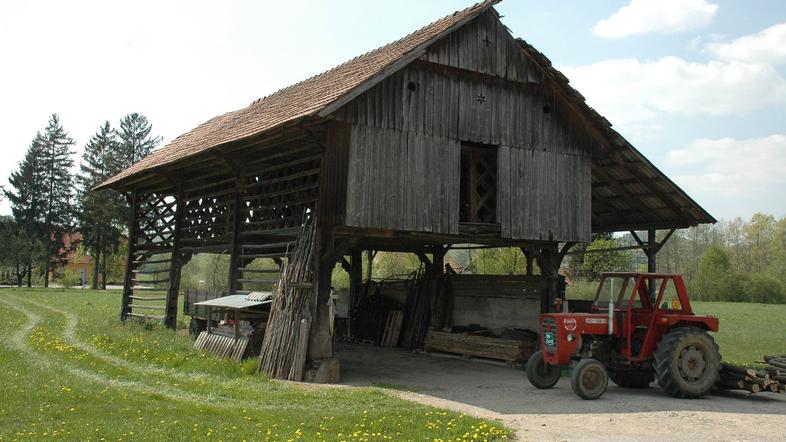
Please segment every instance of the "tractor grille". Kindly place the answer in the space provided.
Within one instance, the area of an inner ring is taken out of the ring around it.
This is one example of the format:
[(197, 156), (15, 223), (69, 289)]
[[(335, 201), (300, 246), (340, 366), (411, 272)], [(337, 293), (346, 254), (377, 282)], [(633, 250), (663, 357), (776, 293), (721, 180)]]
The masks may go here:
[(542, 322), (542, 337), (544, 349), (550, 352), (555, 352), (557, 347), (557, 326), (556, 321), (552, 318), (544, 318)]

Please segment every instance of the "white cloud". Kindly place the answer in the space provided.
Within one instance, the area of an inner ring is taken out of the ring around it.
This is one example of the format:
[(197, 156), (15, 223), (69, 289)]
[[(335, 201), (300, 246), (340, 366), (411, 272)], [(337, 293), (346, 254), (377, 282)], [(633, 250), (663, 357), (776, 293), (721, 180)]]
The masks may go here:
[(786, 63), (786, 23), (781, 23), (769, 27), (757, 33), (743, 36), (729, 42), (719, 42), (706, 44), (705, 48), (709, 53), (722, 60), (734, 60), (748, 62), (762, 62), (776, 64)]
[(770, 64), (712, 61), (705, 63), (695, 63), (674, 57), (665, 57), (651, 61), (642, 61), (635, 59), (613, 59), (576, 67), (560, 67), (579, 91), (587, 97), (588, 102), (617, 126), (623, 127), (626, 131), (641, 135), (658, 128), (659, 116), (665, 113), (689, 116), (743, 115), (753, 110), (775, 104), (786, 103), (786, 81)]
[(727, 218), (742, 215), (747, 216), (758, 211), (772, 212), (773, 196), (786, 194), (786, 135), (778, 134), (761, 138), (747, 139), (724, 138), (720, 139), (698, 139), (683, 149), (671, 151), (666, 155), (666, 164), (674, 181), (709, 209), (717, 216)]
[(592, 29), (593, 34), (604, 38), (615, 39), (637, 34), (656, 33), (669, 34), (698, 29), (708, 25), (712, 20), (718, 9), (718, 5), (710, 3), (705, 0), (633, 0), (608, 17), (598, 22)]

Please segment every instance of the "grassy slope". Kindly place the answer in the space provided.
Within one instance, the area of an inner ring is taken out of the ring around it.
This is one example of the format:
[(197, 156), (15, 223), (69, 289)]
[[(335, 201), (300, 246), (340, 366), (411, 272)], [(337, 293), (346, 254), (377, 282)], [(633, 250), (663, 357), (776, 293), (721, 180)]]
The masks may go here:
[(347, 389), (317, 388), (271, 381), (255, 373), (255, 361), (240, 363), (222, 361), (193, 350), (191, 340), (186, 336), (160, 328), (132, 324), (120, 325), (117, 321), (118, 294), (77, 291), (9, 290), (0, 290), (0, 370), (0, 390), (4, 393), (0, 406), (0, 440), (57, 436), (69, 439), (90, 440), (112, 439), (161, 440), (213, 439), (218, 440), (459, 440), (471, 439), (488, 440), (505, 438), (505, 430), (496, 424), (403, 401), (377, 389)]

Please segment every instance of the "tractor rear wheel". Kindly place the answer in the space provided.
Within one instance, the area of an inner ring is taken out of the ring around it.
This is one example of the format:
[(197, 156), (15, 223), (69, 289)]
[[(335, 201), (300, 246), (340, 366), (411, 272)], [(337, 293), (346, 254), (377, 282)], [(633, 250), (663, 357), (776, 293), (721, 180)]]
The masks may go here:
[(714, 340), (706, 331), (696, 327), (680, 327), (669, 332), (660, 341), (654, 354), (654, 364), (658, 383), (667, 394), (679, 398), (701, 398), (711, 391), (718, 378), (721, 366), (721, 358), (718, 347)]
[(527, 378), (532, 385), (539, 389), (550, 389), (559, 381), (561, 374), (561, 366), (547, 364), (544, 359), (542, 350), (532, 354), (527, 361), (526, 368)]
[(641, 389), (649, 388), (649, 385), (655, 380), (655, 374), (651, 371), (635, 371), (627, 370), (625, 371), (612, 371), (610, 374), (610, 379), (618, 386), (622, 388)]
[(573, 369), (571, 380), (571, 386), (575, 394), (586, 400), (593, 400), (602, 396), (605, 392), (608, 386), (608, 376), (604, 365), (595, 359), (581, 359)]

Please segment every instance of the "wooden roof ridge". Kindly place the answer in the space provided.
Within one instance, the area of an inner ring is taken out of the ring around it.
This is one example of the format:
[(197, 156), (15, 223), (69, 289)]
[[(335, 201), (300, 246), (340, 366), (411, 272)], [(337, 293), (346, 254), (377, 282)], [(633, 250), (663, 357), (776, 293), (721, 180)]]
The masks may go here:
[(486, 0), (437, 20), (395, 41), (356, 57), (328, 70), (253, 101), (249, 106), (214, 117), (174, 139), (164, 147), (156, 150), (145, 158), (95, 187), (94, 190), (118, 186), (123, 181), (142, 172), (149, 171), (204, 152), (225, 144), (259, 135), (305, 117), (325, 117), (355, 97), (384, 79), (424, 53), (428, 46), (478, 16), (502, 0)]
[(682, 197), (692, 207), (702, 215), (695, 218), (696, 224), (705, 223), (714, 223), (718, 221), (702, 207), (648, 159), (623, 136), (613, 128), (610, 122), (587, 103), (585, 97), (577, 90), (570, 85), (570, 81), (562, 72), (555, 68), (547, 57), (524, 39), (516, 38), (516, 41), (524, 52), (540, 67), (544, 75), (552, 81), (561, 91), (564, 97), (577, 111), (585, 116), (597, 134), (602, 138), (601, 143), (608, 149), (613, 151), (615, 147), (629, 151), (640, 163), (649, 168), (676, 193)]

